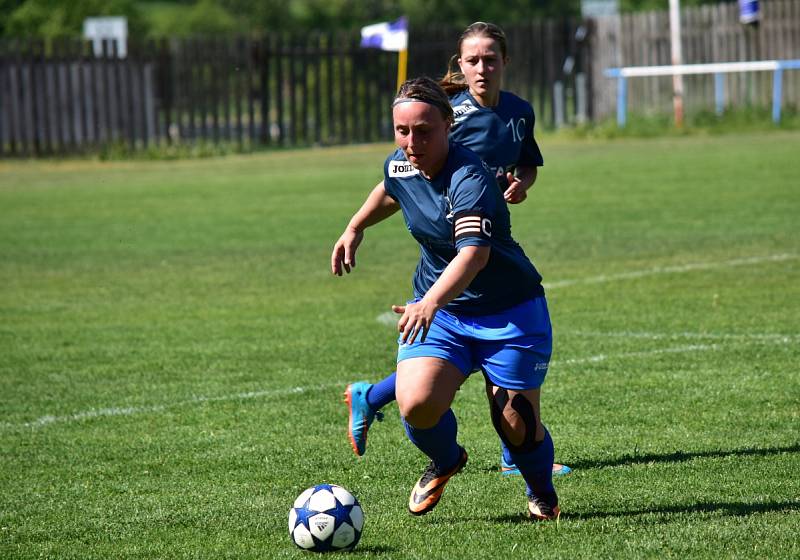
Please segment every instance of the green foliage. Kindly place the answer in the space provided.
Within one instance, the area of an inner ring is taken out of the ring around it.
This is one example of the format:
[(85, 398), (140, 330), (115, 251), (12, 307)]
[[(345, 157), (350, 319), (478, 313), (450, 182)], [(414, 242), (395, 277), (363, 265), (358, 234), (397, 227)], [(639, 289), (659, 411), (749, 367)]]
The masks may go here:
[(20, 6), (23, 4), (24, 0), (0, 0), (0, 38), (6, 35), (11, 14)]
[[(620, 0), (620, 11), (625, 12), (648, 11), (664, 11), (668, 9), (669, 5), (668, 0)], [(706, 4), (717, 4), (726, 2), (733, 2), (736, 0), (681, 0), (680, 3), (681, 8), (684, 8)]]
[(102, 16), (125, 16), (128, 21), (128, 31), (130, 36), (140, 36), (146, 32), (146, 21), (138, 10), (134, 0), (75, 0), (67, 2), (60, 0), (25, 0), (12, 10), (3, 28), (6, 36), (21, 37), (73, 37), (82, 35), (83, 22), (87, 17)]
[(511, 209), (515, 235), (545, 276), (554, 328), (554, 357), (543, 392), (542, 414), (554, 437), (557, 459), (575, 468), (571, 475), (556, 480), (563, 512), (560, 523), (526, 523), (522, 480), (498, 474), (499, 451), (479, 375), (466, 382), (455, 402), (460, 437), (471, 455), (466, 469), (451, 481), (436, 512), (414, 519), (405, 510), (411, 486), (426, 462), (407, 441), (394, 404), (370, 431), (368, 453), (357, 460), (347, 442), (341, 394), (347, 381), (380, 378), (394, 366), (396, 330), (375, 319), (408, 296), (418, 249), (397, 215), (367, 232), (356, 271), (341, 279), (328, 272), (330, 247), (377, 179), (389, 145), (356, 146), (165, 162), (30, 161), (0, 163), (0, 559), (74, 559), (153, 558), (310, 559), (289, 541), (286, 514), (303, 488), (327, 480), (353, 490), (365, 508), (365, 533), (355, 553), (329, 556), (338, 559), (451, 560), (455, 558), (549, 559), (734, 558), (800, 558), (800, 443), (798, 436), (800, 277), (797, 178), (798, 131), (604, 141), (541, 137), (546, 164), (528, 201)]
[(200, 0), (185, 11), (176, 11), (173, 17), (161, 31), (168, 35), (181, 35), (186, 36), (190, 35), (201, 36), (234, 34), (241, 29), (235, 17), (220, 3), (216, 0)]
[(711, 111), (690, 112), (686, 115), (683, 128), (676, 128), (672, 114), (665, 113), (645, 115), (633, 113), (627, 114), (627, 122), (625, 128), (618, 128), (615, 117), (611, 117), (599, 122), (562, 130), (557, 133), (568, 137), (605, 139), (622, 138), (642, 138), (728, 134), (734, 134), (773, 131), (777, 129), (788, 130), (800, 130), (800, 113), (792, 107), (785, 108), (782, 113), (781, 121), (777, 126), (772, 119), (771, 109), (760, 107), (745, 107), (726, 110), (721, 116)]
[(246, 23), (258, 31), (268, 31), (272, 29), (352, 29), (371, 23), (395, 19), (403, 15), (408, 16), (411, 25), (438, 23), (465, 25), (480, 20), (505, 22), (559, 15), (574, 15), (579, 12), (578, 1), (557, 2), (553, 0), (512, 0), (501, 3), (488, 3), (483, 0), (402, 0), (398, 1), (380, 0), (291, 0), (287, 2), (266, 2), (252, 3), (246, 0), (222, 0), (232, 13), (249, 14)]
[[(355, 29), (371, 23), (396, 19), (402, 15), (408, 16), (412, 25), (444, 24), (464, 26), (479, 20), (507, 23), (546, 17), (580, 16), (580, 0), (510, 0), (501, 3), (482, 0), (264, 0), (257, 2), (244, 0), (0, 0), (0, 36), (43, 36), (52, 37), (79, 34), (84, 17), (103, 15), (122, 15), (128, 17), (130, 33), (137, 35), (186, 35), (190, 34), (207, 35), (226, 33), (271, 33), (277, 31), (300, 31), (312, 29)], [(620, 0), (621, 11), (666, 10), (666, 0)], [(714, 2), (718, 0), (683, 0), (683, 7)]]
[(138, 147), (133, 148), (126, 142), (111, 143), (104, 145), (96, 155), (101, 161), (164, 160), (173, 160), (217, 157), (240, 153), (248, 153), (256, 149), (251, 145), (228, 141), (215, 142), (211, 141), (183, 142), (155, 144), (151, 143), (145, 148)]
[(559, 1), (537, 0), (511, 0), (503, 2), (487, 2), (483, 0), (434, 0), (423, 2), (412, 0), (406, 0), (401, 3), (412, 24), (424, 24), (428, 22), (454, 24), (464, 27), (475, 21), (488, 21), (502, 24), (548, 17), (576, 16), (580, 14), (580, 2), (576, 0)]

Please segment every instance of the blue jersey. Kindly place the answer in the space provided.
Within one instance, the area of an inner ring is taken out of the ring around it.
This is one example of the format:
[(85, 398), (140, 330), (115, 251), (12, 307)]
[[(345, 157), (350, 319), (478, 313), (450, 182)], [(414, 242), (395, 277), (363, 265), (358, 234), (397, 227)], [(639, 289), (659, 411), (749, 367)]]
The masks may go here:
[(543, 157), (533, 136), (535, 118), (533, 108), (528, 102), (509, 92), (501, 91), (498, 104), (493, 107), (482, 107), (466, 89), (450, 97), (450, 102), (454, 112), (455, 121), (450, 134), (450, 138), (470, 149), (479, 155), (495, 174), (503, 191), (507, 185), (505, 173), (518, 165), (535, 166), (543, 166)]
[(422, 299), (460, 249), (466, 246), (489, 246), (491, 250), (489, 261), (463, 293), (445, 307), (448, 311), (470, 315), (481, 315), (498, 312), (543, 294), (541, 277), (522, 249), (511, 237), (510, 214), (492, 174), (474, 152), (450, 141), (448, 157), (443, 169), (430, 182), (407, 161), (402, 150), (398, 149), (387, 158), (384, 167), (384, 187), (388, 195), (399, 203), (408, 229), (420, 246), (420, 258), (413, 280), (414, 296)]

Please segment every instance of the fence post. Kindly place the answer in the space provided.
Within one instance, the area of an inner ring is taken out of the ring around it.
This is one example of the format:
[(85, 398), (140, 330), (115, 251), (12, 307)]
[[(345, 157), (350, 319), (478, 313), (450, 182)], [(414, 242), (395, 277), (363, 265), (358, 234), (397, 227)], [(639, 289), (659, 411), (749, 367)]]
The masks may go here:
[(626, 126), (627, 89), (627, 78), (619, 74), (618, 79), (617, 106), (617, 121), (618, 127), (623, 128)]
[(774, 70), (773, 79), (773, 96), (772, 119), (775, 124), (779, 124), (781, 117), (782, 87), (782, 79), (783, 69), (780, 65)]
[(587, 109), (588, 105), (587, 100), (587, 83), (586, 74), (582, 72), (576, 74), (575, 79), (576, 101), (576, 122), (579, 124), (584, 124), (587, 120)]
[(563, 128), (565, 119), (564, 110), (564, 88), (562, 80), (554, 81), (553, 88), (554, 121), (554, 125), (556, 129)]
[(715, 114), (718, 116), (722, 116), (724, 109), (724, 75), (718, 72), (714, 74), (714, 81), (715, 103)]

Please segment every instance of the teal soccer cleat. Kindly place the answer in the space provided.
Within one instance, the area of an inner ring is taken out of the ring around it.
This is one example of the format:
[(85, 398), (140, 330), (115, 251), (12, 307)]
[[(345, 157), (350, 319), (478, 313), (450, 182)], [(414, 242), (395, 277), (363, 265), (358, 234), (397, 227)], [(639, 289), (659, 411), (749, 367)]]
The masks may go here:
[(367, 434), (369, 428), (375, 419), (382, 422), (383, 414), (379, 411), (373, 411), (367, 401), (366, 394), (373, 385), (366, 382), (358, 382), (348, 385), (344, 394), (344, 402), (347, 404), (349, 412), (349, 420), (348, 433), (351, 445), (357, 456), (363, 456), (366, 450)]
[[(506, 462), (504, 458), (501, 455), (501, 474), (504, 476), (518, 475), (521, 473), (515, 464)], [(552, 472), (553, 476), (561, 476), (569, 474), (572, 470), (572, 469), (566, 465), (554, 463)]]

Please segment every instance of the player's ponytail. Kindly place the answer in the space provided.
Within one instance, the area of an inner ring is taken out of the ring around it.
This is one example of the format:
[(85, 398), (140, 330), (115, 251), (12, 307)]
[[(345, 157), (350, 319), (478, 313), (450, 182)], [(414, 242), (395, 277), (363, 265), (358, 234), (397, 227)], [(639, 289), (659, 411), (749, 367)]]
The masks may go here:
[(457, 53), (452, 56), (448, 63), (447, 71), (438, 84), (444, 89), (448, 96), (451, 96), (464, 90), (468, 89), (468, 84), (466, 84), (464, 76), (458, 68), (457, 61), (461, 55)]

